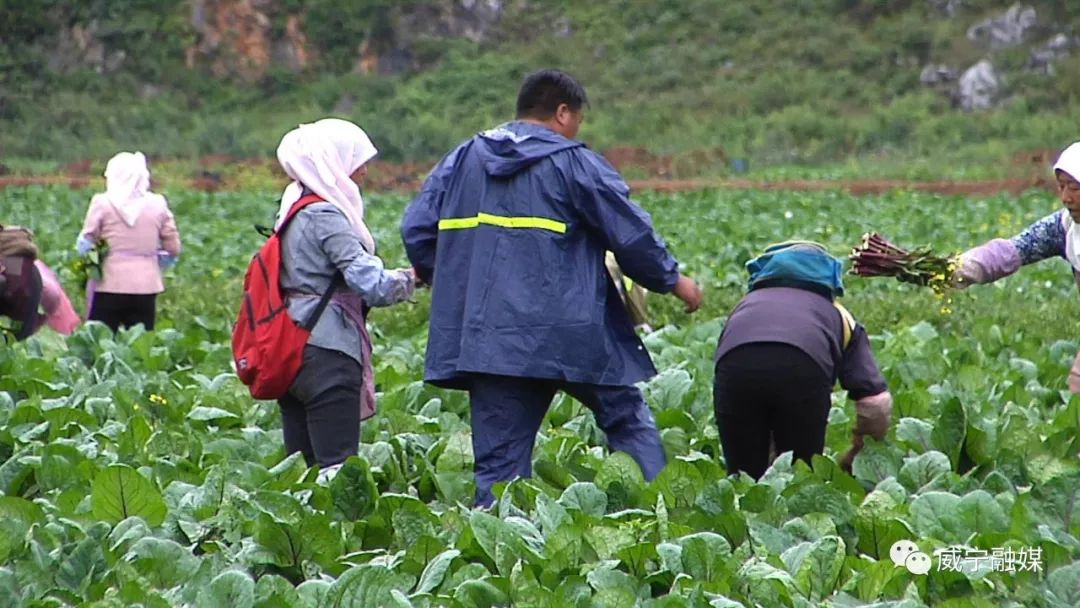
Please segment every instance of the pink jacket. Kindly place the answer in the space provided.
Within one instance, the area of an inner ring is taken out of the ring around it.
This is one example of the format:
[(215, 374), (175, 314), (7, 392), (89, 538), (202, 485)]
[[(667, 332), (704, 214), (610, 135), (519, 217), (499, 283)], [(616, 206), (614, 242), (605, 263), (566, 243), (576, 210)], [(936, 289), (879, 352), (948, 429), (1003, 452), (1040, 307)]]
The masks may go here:
[(42, 260), (36, 260), (35, 265), (39, 272), (42, 282), (42, 288), (41, 307), (44, 311), (43, 320), (54, 330), (65, 335), (71, 334), (80, 324), (81, 320), (52, 270)]
[(108, 254), (105, 259), (101, 281), (97, 282), (96, 291), (103, 293), (138, 294), (155, 294), (164, 291), (157, 253), (161, 248), (171, 256), (178, 256), (181, 249), (179, 234), (173, 217), (164, 198), (155, 194), (147, 194), (147, 201), (134, 225), (129, 227), (104, 195), (98, 193), (92, 200), (80, 235), (91, 242), (104, 241), (108, 244)]

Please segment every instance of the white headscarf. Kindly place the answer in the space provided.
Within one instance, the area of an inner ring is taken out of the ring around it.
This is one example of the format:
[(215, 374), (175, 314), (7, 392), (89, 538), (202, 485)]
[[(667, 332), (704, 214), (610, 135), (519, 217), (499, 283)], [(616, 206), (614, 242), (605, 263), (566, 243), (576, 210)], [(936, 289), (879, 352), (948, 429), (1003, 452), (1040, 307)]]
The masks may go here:
[[(1063, 217), (1066, 230), (1066, 257), (1076, 272), (1080, 272), (1080, 231), (1069, 213), (1065, 213)], [(1075, 180), (1080, 180), (1080, 142), (1075, 142), (1063, 151), (1056, 162), (1053, 168), (1055, 172), (1060, 170), (1066, 173)]]
[(350, 121), (329, 118), (301, 125), (284, 136), (277, 150), (279, 163), (287, 175), (294, 180), (283, 192), (275, 228), (279, 226), (291, 207), (301, 196), (304, 186), (336, 207), (347, 217), (368, 252), (374, 252), (374, 240), (364, 221), (364, 203), (359, 189), (350, 176), (378, 153), (364, 130)]
[(122, 152), (117, 154), (108, 161), (104, 175), (106, 179), (106, 197), (129, 227), (133, 227), (148, 200), (149, 176), (145, 156), (140, 152)]
[(1075, 180), (1080, 181), (1080, 141), (1072, 144), (1061, 153), (1053, 168), (1056, 171), (1063, 171)]

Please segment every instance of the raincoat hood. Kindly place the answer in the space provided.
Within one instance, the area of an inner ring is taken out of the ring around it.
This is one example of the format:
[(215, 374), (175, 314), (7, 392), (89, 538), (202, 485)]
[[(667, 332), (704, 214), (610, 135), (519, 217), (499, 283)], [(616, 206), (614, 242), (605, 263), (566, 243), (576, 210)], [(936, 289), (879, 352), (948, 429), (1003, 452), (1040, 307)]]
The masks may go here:
[(506, 177), (519, 173), (541, 160), (563, 150), (585, 146), (581, 142), (569, 139), (543, 126), (523, 122), (514, 121), (478, 134), (475, 139), (477, 153), (487, 174), (494, 177)]

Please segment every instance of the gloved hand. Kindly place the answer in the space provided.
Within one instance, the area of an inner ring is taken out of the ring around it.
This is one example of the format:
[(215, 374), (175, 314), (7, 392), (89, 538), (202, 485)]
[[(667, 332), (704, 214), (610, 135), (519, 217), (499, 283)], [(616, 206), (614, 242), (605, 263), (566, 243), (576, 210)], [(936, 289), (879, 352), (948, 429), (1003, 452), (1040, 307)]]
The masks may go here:
[(157, 254), (159, 266), (162, 269), (168, 269), (174, 267), (179, 257), (173, 256), (162, 250), (159, 250)]
[(892, 398), (888, 390), (878, 394), (861, 398), (856, 401), (856, 412), (857, 418), (854, 433), (859, 436), (870, 435), (879, 440), (883, 439), (890, 425), (892, 406)]

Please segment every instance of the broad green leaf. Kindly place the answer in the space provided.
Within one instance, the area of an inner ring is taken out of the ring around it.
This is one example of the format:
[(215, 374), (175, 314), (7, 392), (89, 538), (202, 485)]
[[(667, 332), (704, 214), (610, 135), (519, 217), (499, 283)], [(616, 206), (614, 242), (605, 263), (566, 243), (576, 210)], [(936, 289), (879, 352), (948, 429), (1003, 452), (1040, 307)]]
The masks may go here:
[(612, 559), (622, 549), (635, 543), (637, 539), (633, 532), (627, 529), (609, 526), (592, 526), (585, 530), (585, 538), (601, 560)]
[(837, 525), (847, 523), (854, 516), (854, 510), (847, 495), (824, 483), (808, 482), (790, 488), (785, 493), (788, 509), (792, 515), (804, 515), (808, 513), (824, 513), (833, 518)]
[(152, 531), (142, 519), (138, 517), (132, 517), (122, 521), (113, 528), (108, 538), (108, 547), (111, 552), (116, 553), (121, 553), (127, 550), (129, 544), (133, 544), (143, 538), (152, 536)]
[(943, 404), (940, 414), (934, 424), (934, 429), (931, 435), (931, 440), (935, 448), (948, 456), (954, 468), (958, 462), (964, 443), (968, 424), (965, 410), (959, 399), (953, 398), (948, 400)]
[(575, 509), (592, 516), (597, 517), (603, 516), (607, 509), (607, 495), (592, 482), (576, 482), (567, 488), (559, 499), (558, 503), (567, 509)]
[(296, 587), (296, 589), (302, 603), (305, 608), (322, 608), (327, 605), (331, 586), (329, 582), (321, 580), (308, 580)]
[(1007, 530), (1009, 525), (1009, 519), (1004, 509), (990, 494), (982, 490), (978, 490), (964, 495), (958, 503), (959, 516), (964, 523), (967, 529), (973, 530), (978, 533), (998, 533)]
[[(81, 592), (106, 573), (108, 569), (108, 563), (102, 547), (101, 538), (97, 537), (88, 530), (88, 534), (66, 553), (58, 565), (55, 578), (56, 582), (62, 587), (75, 593)], [(95, 524), (101, 527), (100, 536), (103, 537), (107, 531), (105, 524)]]
[(624, 452), (617, 451), (610, 454), (605, 460), (603, 465), (597, 473), (594, 483), (606, 493), (613, 508), (627, 508), (637, 505), (645, 484), (644, 478), (640, 468), (633, 458)]
[(674, 409), (679, 409), (683, 408), (686, 398), (693, 385), (693, 380), (687, 370), (677, 369), (669, 369), (660, 373), (647, 384), (645, 390), (648, 403), (657, 410)]
[(754, 605), (771, 606), (790, 606), (793, 593), (798, 593), (795, 582), (790, 574), (765, 562), (755, 559), (744, 564), (737, 574), (739, 580), (748, 590), (748, 598)]
[(228, 570), (216, 576), (200, 594), (197, 604), (197, 608), (250, 608), (254, 606), (255, 583), (246, 573), (234, 570)]
[(219, 425), (227, 425), (240, 423), (240, 419), (236, 414), (220, 408), (203, 406), (193, 407), (186, 417), (192, 421), (207, 422), (212, 422)]
[(692, 507), (705, 484), (705, 480), (699, 470), (693, 464), (677, 459), (669, 463), (652, 482), (653, 486), (663, 494), (668, 505), (675, 507)]
[(732, 552), (729, 544), (725, 538), (717, 534), (709, 532), (701, 532), (682, 537), (677, 541), (682, 547), (681, 556), (682, 571), (698, 581), (705, 582), (715, 582), (721, 580), (729, 574), (725, 567), (726, 560), (731, 557)]
[(886, 442), (879, 442), (867, 438), (863, 448), (854, 459), (852, 468), (854, 476), (861, 481), (876, 484), (889, 477), (895, 477), (899, 472), (901, 465), (901, 456)]
[(933, 425), (926, 421), (918, 418), (904, 417), (897, 424), (896, 436), (898, 440), (905, 443), (910, 447), (919, 451), (927, 451), (932, 449), (932, 442), (931, 437), (933, 429)]
[(181, 584), (194, 574), (199, 565), (198, 561), (188, 549), (171, 540), (152, 537), (145, 537), (136, 541), (126, 553), (124, 559), (129, 562), (145, 577), (159, 588), (166, 589)]
[(912, 575), (905, 569), (897, 567), (888, 556), (888, 548), (880, 560), (870, 563), (856, 575), (855, 586), (855, 593), (860, 600), (868, 602), (881, 598), (890, 584), (895, 580), (900, 579), (906, 584)]
[(967, 537), (974, 532), (974, 528), (967, 525), (961, 515), (960, 510), (961, 497), (944, 492), (928, 492), (917, 497), (912, 501), (909, 510), (915, 529), (920, 538), (934, 538), (947, 543), (963, 543), (967, 541)]
[(305, 605), (295, 587), (285, 579), (276, 575), (266, 575), (259, 578), (254, 590), (254, 608), (301, 608)]
[(450, 549), (441, 553), (429, 562), (424, 569), (419, 579), (415, 592), (418, 593), (427, 593), (434, 592), (441, 584), (454, 559), (460, 556), (461, 552), (455, 549)]
[(129, 466), (114, 463), (99, 472), (94, 480), (91, 493), (94, 517), (110, 523), (117, 523), (129, 517), (138, 516), (152, 526), (158, 526), (164, 521), (167, 511), (162, 495), (154, 484)]
[(268, 551), (273, 558), (271, 563), (283, 567), (300, 567), (304, 561), (315, 560), (325, 567), (330, 567), (342, 550), (342, 542), (339, 533), (328, 516), (321, 514), (310, 514), (303, 517), (299, 525), (276, 521), (265, 513), (260, 512), (255, 529), (254, 538), (257, 543)]
[(845, 546), (843, 540), (835, 536), (827, 536), (811, 543), (802, 543), (784, 552), (781, 557), (787, 569), (793, 576), (794, 584), (804, 597), (820, 600), (832, 594), (838, 583), (845, 552)]
[(516, 530), (501, 519), (480, 511), (475, 511), (470, 515), (469, 523), (477, 542), (488, 556), (495, 564), (500, 574), (508, 576), (517, 561), (522, 559), (535, 561), (535, 556), (528, 548), (521, 536)]
[(436, 471), (441, 473), (450, 472), (472, 472), (474, 464), (471, 436), (469, 433), (462, 432), (450, 435), (446, 440), (445, 448), (436, 461)]
[(364, 565), (351, 568), (341, 575), (331, 586), (324, 600), (326, 608), (347, 608), (365, 606), (392, 606), (397, 604), (390, 592), (394, 590), (405, 592), (412, 586), (413, 580), (408, 576), (396, 573), (383, 566)]
[(378, 490), (367, 461), (353, 455), (347, 459), (330, 483), (330, 490), (336, 511), (343, 518), (348, 521), (354, 521), (364, 518), (374, 510), (378, 497)]
[(396, 494), (383, 494), (379, 499), (376, 508), (377, 512), (391, 527), (395, 544), (400, 547), (405, 547), (409, 546), (423, 536), (433, 536), (437, 534), (439, 520), (428, 505), (411, 496)]
[(939, 451), (930, 451), (911, 458), (906, 458), (899, 472), (898, 479), (909, 491), (915, 492), (927, 485), (940, 476), (948, 474), (952, 469), (949, 457)]
[(1054, 600), (1062, 606), (1080, 606), (1080, 561), (1067, 566), (1057, 569), (1047, 575), (1047, 587)]
[(465, 581), (455, 589), (453, 595), (454, 600), (466, 608), (491, 608), (507, 605), (507, 594), (487, 580), (483, 579)]

